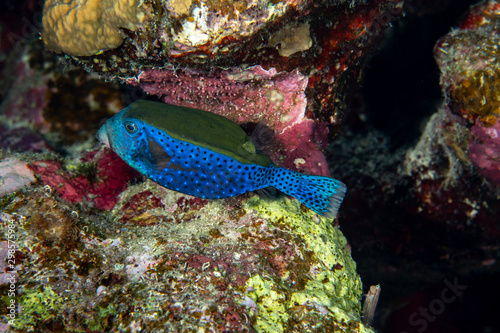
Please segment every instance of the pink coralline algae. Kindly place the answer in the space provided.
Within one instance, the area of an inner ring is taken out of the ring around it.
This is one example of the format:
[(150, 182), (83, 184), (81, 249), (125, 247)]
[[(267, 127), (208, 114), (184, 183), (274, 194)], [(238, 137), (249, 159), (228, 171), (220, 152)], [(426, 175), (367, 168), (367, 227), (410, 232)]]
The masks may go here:
[(147, 70), (140, 74), (138, 78), (127, 80), (130, 85), (138, 85), (150, 94), (159, 96), (165, 103), (201, 109), (222, 115), (240, 124), (250, 122), (266, 125), (276, 133), (270, 154), (275, 163), (296, 170), (328, 176), (329, 172), (321, 143), (327, 141), (328, 130), (326, 126), (305, 117), (307, 103), (305, 92), (308, 82), (308, 78), (300, 74), (298, 70), (290, 72), (278, 72), (273, 68), (266, 70), (259, 66), (244, 69), (215, 70), (210, 74), (195, 70), (186, 70), (182, 72), (171, 70)]
[(264, 123), (280, 134), (303, 119), (306, 105), (305, 92), (308, 83), (308, 79), (296, 70), (290, 73), (284, 72), (278, 72), (274, 69), (266, 70), (259, 66), (243, 69), (218, 70), (209, 75), (200, 71), (192, 70), (179, 73), (173, 70), (147, 70), (140, 74), (137, 80), (132, 79), (127, 82), (131, 84), (138, 85), (150, 94), (158, 96), (165, 102), (171, 104), (196, 108), (219, 114), (239, 123), (248, 122)]
[(476, 124), (472, 129), (472, 138), (469, 145), (469, 153), (471, 161), (484, 177), (497, 184), (500, 185), (500, 119), (496, 124), (490, 127), (485, 127), (480, 124)]
[(311, 119), (304, 118), (301, 122), (293, 126), (278, 137), (287, 149), (280, 150), (276, 153), (279, 157), (284, 167), (301, 172), (320, 175), (329, 176), (330, 174), (327, 161), (323, 152), (328, 142), (328, 135), (329, 131), (326, 123), (319, 123)]
[(0, 161), (0, 196), (3, 196), (11, 192), (17, 191), (23, 187), (28, 185), (35, 180), (33, 173), (27, 166), (28, 163), (17, 160), (13, 158), (9, 158), (2, 161)]
[(60, 195), (65, 200), (71, 203), (75, 203), (85, 201), (93, 202), (96, 208), (106, 210), (112, 209), (117, 202), (119, 194), (125, 189), (128, 182), (133, 178), (139, 176), (136, 172), (122, 161), (118, 156), (108, 149), (104, 149), (88, 153), (82, 158), (82, 162), (91, 163), (95, 163), (97, 171), (95, 175), (99, 181), (93, 182), (88, 176), (83, 174), (77, 175), (71, 172), (65, 171), (60, 163), (56, 161), (36, 161), (31, 163), (30, 167), (40, 178), (43, 184), (48, 185)]

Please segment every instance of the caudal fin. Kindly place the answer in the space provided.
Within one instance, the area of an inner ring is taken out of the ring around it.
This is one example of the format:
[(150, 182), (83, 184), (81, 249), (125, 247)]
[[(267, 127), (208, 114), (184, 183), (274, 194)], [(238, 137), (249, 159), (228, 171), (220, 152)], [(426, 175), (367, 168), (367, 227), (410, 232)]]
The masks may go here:
[(345, 184), (335, 179), (321, 176), (305, 175), (283, 168), (272, 166), (274, 168), (270, 174), (270, 180), (269, 184), (284, 193), (294, 197), (306, 206), (321, 215), (330, 218), (335, 217), (342, 202), (347, 188)]

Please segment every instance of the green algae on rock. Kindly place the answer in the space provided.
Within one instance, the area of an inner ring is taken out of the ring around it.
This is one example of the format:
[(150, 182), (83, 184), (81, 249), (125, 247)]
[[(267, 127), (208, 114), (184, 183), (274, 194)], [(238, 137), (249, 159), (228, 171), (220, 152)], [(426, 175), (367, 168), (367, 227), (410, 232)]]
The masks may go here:
[[(278, 225), (299, 238), (306, 246), (307, 251), (311, 251), (309, 272), (301, 272), (307, 275), (304, 287), (296, 291), (292, 286), (286, 287), (289, 271), (281, 277), (281, 283), (264, 282), (260, 276), (254, 276), (247, 281), (247, 286), (252, 290), (257, 290), (252, 293), (261, 310), (258, 315), (256, 328), (263, 332), (268, 332), (271, 327), (278, 331), (288, 332), (287, 323), (291, 318), (287, 313), (294, 313), (294, 307), (308, 305), (308, 311), (327, 314), (339, 322), (348, 322), (355, 318), (359, 319), (360, 305), (359, 301), (362, 291), (361, 281), (355, 270), (356, 268), (346, 248), (347, 242), (339, 229), (333, 226), (330, 220), (318, 217), (310, 212), (306, 213), (302, 211), (297, 203), (285, 198), (278, 201), (267, 202), (255, 196), (248, 200), (248, 205), (256, 210), (263, 217), (273, 224)], [(273, 290), (281, 290), (278, 294)]]
[(13, 322), (14, 323), (13, 328), (22, 331), (34, 331), (35, 324), (38, 322), (48, 320), (56, 316), (57, 314), (63, 307), (64, 298), (53, 291), (51, 287), (42, 287), (40, 291), (38, 290), (29, 289), (24, 292), (23, 296), (19, 297), (19, 304), (23, 310)]

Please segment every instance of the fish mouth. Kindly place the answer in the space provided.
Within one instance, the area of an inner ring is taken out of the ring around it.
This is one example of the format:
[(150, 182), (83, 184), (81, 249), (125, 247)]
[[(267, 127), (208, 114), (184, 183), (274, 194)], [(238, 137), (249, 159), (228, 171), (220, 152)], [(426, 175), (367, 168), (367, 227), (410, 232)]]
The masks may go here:
[(106, 124), (104, 124), (98, 131), (96, 135), (97, 139), (103, 144), (109, 148), (110, 148), (109, 139), (109, 138), (106, 131)]

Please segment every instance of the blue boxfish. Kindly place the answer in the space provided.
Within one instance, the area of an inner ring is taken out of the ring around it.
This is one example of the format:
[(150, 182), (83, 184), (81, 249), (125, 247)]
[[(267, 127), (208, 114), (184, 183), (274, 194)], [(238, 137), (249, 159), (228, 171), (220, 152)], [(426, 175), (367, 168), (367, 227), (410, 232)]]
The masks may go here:
[(142, 100), (133, 103), (109, 119), (97, 132), (97, 139), (110, 148), (132, 167), (153, 181), (169, 189), (201, 198), (217, 199), (235, 196), (251, 191), (272, 187), (298, 200), (307, 207), (323, 216), (333, 218), (337, 213), (346, 191), (346, 185), (339, 181), (328, 177), (303, 174), (275, 165), (268, 156), (259, 152), (249, 136), (240, 126), (226, 118), (209, 112), (191, 108), (170, 105), (158, 102)]

